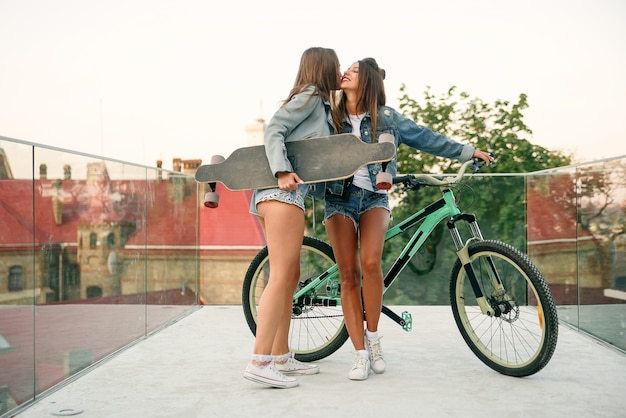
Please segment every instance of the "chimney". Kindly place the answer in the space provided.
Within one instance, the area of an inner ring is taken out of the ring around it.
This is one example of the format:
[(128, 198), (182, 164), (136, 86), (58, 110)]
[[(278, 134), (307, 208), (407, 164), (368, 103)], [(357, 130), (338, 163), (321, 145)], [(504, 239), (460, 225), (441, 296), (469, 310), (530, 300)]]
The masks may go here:
[(203, 163), (201, 159), (192, 159), (190, 160), (181, 160), (182, 172), (188, 174), (194, 174), (199, 166)]
[(40, 164), (39, 171), (40, 179), (42, 180), (46, 180), (47, 178), (47, 165), (45, 164)]
[(63, 223), (62, 214), (63, 210), (62, 195), (62, 184), (61, 180), (57, 180), (54, 184), (55, 192), (52, 197), (52, 208), (54, 220), (57, 225), (61, 225)]
[[(183, 176), (174, 174), (169, 176), (168, 189), (168, 201), (173, 202), (183, 202), (186, 194), (186, 180)], [(181, 172), (183, 166), (183, 162), (181, 158), (173, 158), (173, 171), (177, 172)]]

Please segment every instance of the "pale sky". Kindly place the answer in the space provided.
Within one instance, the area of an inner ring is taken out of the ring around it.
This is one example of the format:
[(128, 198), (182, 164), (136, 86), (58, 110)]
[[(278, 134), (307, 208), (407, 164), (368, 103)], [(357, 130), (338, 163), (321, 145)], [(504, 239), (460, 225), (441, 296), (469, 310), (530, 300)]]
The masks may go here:
[[(438, 96), (452, 86), (490, 103), (497, 99), (516, 101), (520, 93), (528, 94), (530, 107), (524, 111), (526, 123), (534, 132), (531, 142), (550, 149), (574, 153), (576, 161), (587, 161), (626, 154), (626, 124), (624, 115), (626, 91), (626, 2), (622, 0), (541, 0), (515, 1), (497, 0), (315, 1), (304, 2), (287, 0), (209, 2), (205, 0), (0, 0), (0, 135), (150, 166), (162, 159), (164, 168), (172, 169), (172, 158), (201, 158), (207, 164), (213, 154), (229, 155), (234, 149), (247, 145), (245, 127), (260, 117), (269, 120), (292, 86), (301, 54), (310, 45), (335, 48), (343, 70), (356, 60), (372, 55), (387, 72), (386, 88), (389, 105), (397, 108), (400, 84), (406, 84), (411, 97), (420, 101), (427, 85)], [(20, 172), (20, 163), (5, 145), (14, 174)]]

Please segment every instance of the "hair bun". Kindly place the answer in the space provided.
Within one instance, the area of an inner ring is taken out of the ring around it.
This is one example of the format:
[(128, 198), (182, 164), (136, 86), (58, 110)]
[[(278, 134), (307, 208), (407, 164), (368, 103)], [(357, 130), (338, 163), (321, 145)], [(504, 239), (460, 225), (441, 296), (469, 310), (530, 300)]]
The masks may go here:
[(370, 66), (380, 74), (383, 80), (385, 79), (386, 75), (386, 73), (384, 69), (380, 68), (378, 64), (374, 58), (368, 57), (362, 60), (362, 61)]

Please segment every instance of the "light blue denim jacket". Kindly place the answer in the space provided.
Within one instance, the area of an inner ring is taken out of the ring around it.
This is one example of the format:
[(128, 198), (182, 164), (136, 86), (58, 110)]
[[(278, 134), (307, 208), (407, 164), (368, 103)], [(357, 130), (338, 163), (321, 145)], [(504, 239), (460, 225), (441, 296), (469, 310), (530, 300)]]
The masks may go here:
[[(379, 135), (383, 133), (391, 133), (394, 137), (396, 148), (403, 144), (415, 149), (434, 155), (464, 162), (472, 158), (475, 148), (469, 145), (462, 144), (443, 135), (432, 131), (428, 128), (417, 125), (413, 120), (405, 117), (395, 110), (387, 106), (379, 108), (379, 117), (375, 141), (378, 142)], [(360, 136), (364, 142), (370, 143), (372, 135), (372, 121), (368, 112), (361, 121)], [(342, 195), (344, 181), (333, 181), (326, 184), (327, 191), (337, 195)], [(368, 165), (370, 179), (374, 188), (376, 188), (376, 175), (382, 171), (382, 163)], [(394, 177), (397, 173), (397, 161), (395, 156), (387, 166), (386, 171)], [(351, 132), (352, 126), (346, 121), (344, 125), (344, 132)]]
[(332, 120), (330, 114), (330, 104), (317, 95), (312, 96), (315, 87), (311, 86), (294, 96), (291, 100), (277, 110), (265, 128), (264, 139), (266, 153), (272, 173), (276, 176), (278, 172), (294, 172), (293, 167), (288, 159), (285, 144), (287, 142), (316, 137), (330, 135), (332, 127)]

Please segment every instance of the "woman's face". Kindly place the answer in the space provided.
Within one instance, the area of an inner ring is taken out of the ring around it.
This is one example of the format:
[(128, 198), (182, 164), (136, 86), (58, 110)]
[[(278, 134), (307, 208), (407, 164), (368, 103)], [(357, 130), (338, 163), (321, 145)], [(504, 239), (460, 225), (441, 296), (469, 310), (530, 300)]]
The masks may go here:
[(345, 71), (342, 77), (340, 86), (342, 90), (346, 91), (347, 90), (352, 90), (356, 91), (358, 86), (359, 67), (359, 63), (355, 62)]

